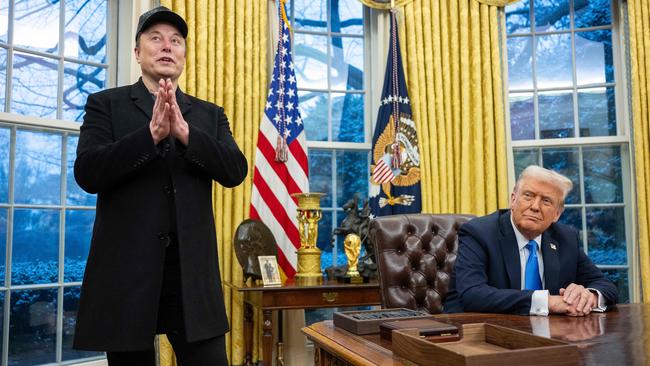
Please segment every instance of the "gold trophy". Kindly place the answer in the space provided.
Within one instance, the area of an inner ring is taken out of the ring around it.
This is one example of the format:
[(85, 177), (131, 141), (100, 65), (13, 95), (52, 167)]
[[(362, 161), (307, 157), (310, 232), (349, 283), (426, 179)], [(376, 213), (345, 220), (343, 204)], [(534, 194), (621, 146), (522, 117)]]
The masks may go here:
[(297, 284), (306, 285), (314, 285), (322, 283), (321, 258), (321, 250), (316, 246), (318, 233), (318, 222), (322, 216), (322, 211), (320, 208), (320, 200), (324, 193), (297, 193), (291, 195), (298, 199), (297, 217), (301, 246), (297, 251), (298, 269), (295, 277)]
[(344, 240), (344, 248), (348, 263), (348, 270), (345, 276), (347, 281), (348, 278), (350, 283), (362, 283), (363, 279), (360, 275), (357, 268), (361, 247), (361, 241), (360, 237), (356, 234), (351, 233), (346, 236)]

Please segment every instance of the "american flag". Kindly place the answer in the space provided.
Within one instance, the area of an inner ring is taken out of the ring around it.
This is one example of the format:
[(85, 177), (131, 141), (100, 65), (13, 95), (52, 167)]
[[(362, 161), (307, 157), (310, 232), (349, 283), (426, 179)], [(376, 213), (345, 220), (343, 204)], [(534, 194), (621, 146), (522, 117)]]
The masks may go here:
[(291, 51), (290, 29), (283, 19), (279, 9), (279, 34), (272, 78), (258, 136), (253, 182), (253, 188), (250, 212), (251, 218), (263, 221), (273, 232), (278, 245), (278, 263), (288, 277), (292, 278), (296, 272), (297, 260), (296, 252), (300, 245), (300, 241), (296, 216), (297, 203), (291, 194), (309, 192), (308, 177), (308, 158), (304, 128), (298, 107), (298, 99), (296, 81)]

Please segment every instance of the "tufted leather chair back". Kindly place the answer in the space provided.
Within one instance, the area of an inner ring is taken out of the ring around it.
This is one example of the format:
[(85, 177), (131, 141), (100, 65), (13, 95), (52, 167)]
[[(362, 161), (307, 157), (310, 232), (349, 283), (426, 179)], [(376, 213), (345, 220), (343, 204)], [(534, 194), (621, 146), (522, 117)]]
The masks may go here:
[(382, 304), (383, 308), (406, 308), (434, 313), (442, 312), (444, 300), (446, 296), (458, 248), (458, 228), (475, 216), (469, 215), (447, 214), (405, 214), (379, 217), (370, 222), (369, 239), (374, 244), (378, 267)]

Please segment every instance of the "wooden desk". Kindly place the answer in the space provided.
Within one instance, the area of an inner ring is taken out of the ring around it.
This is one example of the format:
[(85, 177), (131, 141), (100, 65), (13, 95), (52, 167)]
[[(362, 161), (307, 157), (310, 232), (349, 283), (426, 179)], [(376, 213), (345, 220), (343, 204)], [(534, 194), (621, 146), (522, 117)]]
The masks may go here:
[(289, 281), (280, 287), (242, 286), (229, 285), (244, 294), (245, 310), (245, 326), (244, 330), (246, 342), (246, 354), (245, 365), (252, 365), (252, 317), (253, 313), (252, 306), (260, 308), (263, 314), (263, 360), (265, 365), (272, 365), (273, 339), (273, 332), (272, 314), (274, 310), (295, 309), (308, 309), (317, 308), (380, 305), (381, 301), (379, 290), (379, 286), (377, 282), (366, 284), (344, 284), (333, 281), (326, 281), (322, 285), (312, 286), (300, 286), (291, 281)]
[[(593, 313), (583, 318), (575, 318), (564, 316), (533, 317), (510, 315), (467, 313), (463, 314), (437, 315), (435, 319), (459, 325), (482, 322), (506, 326), (543, 336), (539, 328), (550, 329), (551, 338), (559, 339), (578, 345), (581, 365), (643, 365), (650, 364), (650, 304), (619, 305), (616, 309), (603, 314)], [(400, 366), (409, 364), (392, 354), (390, 342), (380, 339), (378, 335), (358, 336), (333, 326), (332, 321), (325, 321), (303, 328), (303, 333), (315, 343), (315, 365), (321, 366), (330, 365), (365, 365)], [(435, 360), (431, 360), (431, 365), (435, 365)]]

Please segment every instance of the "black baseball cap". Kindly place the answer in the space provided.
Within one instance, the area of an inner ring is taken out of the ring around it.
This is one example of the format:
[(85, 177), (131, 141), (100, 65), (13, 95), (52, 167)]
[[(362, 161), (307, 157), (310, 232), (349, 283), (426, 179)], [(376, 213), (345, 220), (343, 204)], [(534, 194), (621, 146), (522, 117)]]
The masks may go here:
[(188, 30), (187, 24), (183, 18), (166, 7), (162, 6), (158, 6), (142, 14), (139, 18), (136, 35), (136, 41), (139, 35), (152, 25), (159, 23), (168, 23), (176, 27), (183, 37), (183, 38), (187, 38)]

